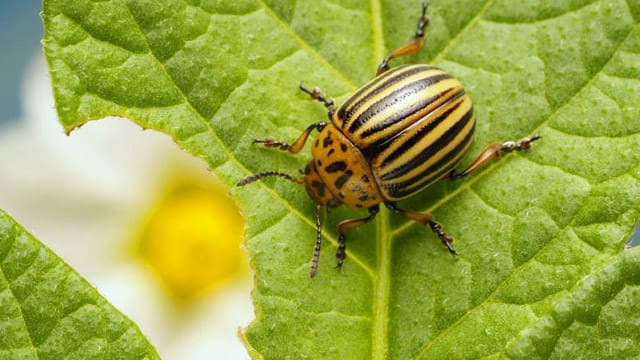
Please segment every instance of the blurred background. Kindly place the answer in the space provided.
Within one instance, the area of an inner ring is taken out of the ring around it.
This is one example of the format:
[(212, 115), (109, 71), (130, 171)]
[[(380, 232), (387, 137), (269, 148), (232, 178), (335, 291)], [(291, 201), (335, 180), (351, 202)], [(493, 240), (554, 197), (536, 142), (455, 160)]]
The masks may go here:
[(239, 328), (247, 325), (254, 316), (250, 300), (251, 281), (246, 254), (241, 248), (244, 225), (236, 206), (203, 162), (179, 150), (170, 138), (160, 133), (145, 131), (125, 119), (108, 119), (90, 123), (66, 136), (57, 121), (46, 63), (41, 50), (42, 27), (39, 15), (41, 3), (35, 0), (0, 2), (0, 38), (3, 49), (0, 59), (0, 198), (0, 206), (92, 283), (109, 301), (133, 320), (165, 359), (244, 359), (248, 357), (236, 334)]

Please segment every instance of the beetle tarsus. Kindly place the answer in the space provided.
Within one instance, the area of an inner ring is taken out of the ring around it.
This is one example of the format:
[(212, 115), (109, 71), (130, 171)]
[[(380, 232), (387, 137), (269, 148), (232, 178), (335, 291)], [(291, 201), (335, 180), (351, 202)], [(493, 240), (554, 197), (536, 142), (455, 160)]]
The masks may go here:
[(270, 138), (267, 138), (263, 139), (254, 139), (253, 142), (255, 144), (261, 144), (266, 147), (271, 148), (275, 147), (281, 150), (286, 151), (290, 150), (291, 149), (291, 145), (285, 142), (278, 141)]
[(390, 69), (389, 62), (393, 59), (398, 57), (412, 55), (418, 52), (422, 47), (424, 43), (425, 29), (429, 22), (429, 18), (425, 15), (428, 7), (428, 3), (422, 3), (422, 14), (418, 21), (416, 32), (413, 40), (396, 49), (385, 56), (385, 57), (378, 67), (376, 75), (380, 75)]
[(450, 254), (454, 257), (458, 255), (457, 251), (455, 249), (452, 245), (454, 241), (452, 237), (445, 233), (442, 229), (441, 225), (437, 222), (433, 220), (429, 220), (429, 225), (431, 229), (440, 239), (443, 246), (446, 247)]
[(334, 112), (334, 107), (335, 103), (334, 103), (333, 99), (327, 98), (321, 91), (318, 87), (314, 87), (311, 91), (307, 88), (301, 83), (299, 85), (300, 90), (309, 95), (313, 99), (323, 103), (323, 104), (328, 110), (328, 116), (330, 120)]
[(517, 142), (511, 141), (506, 142), (502, 144), (501, 151), (507, 152), (527, 150), (531, 148), (531, 143), (537, 140), (541, 139), (541, 135), (535, 135), (530, 138), (525, 137)]

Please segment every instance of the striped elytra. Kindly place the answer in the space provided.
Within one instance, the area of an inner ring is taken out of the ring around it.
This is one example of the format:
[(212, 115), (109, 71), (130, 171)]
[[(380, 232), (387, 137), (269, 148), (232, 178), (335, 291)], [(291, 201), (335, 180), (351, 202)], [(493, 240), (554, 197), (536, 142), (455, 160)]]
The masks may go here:
[(405, 65), (391, 68), (388, 63), (396, 57), (416, 54), (423, 44), (424, 31), (429, 22), (426, 12), (428, 4), (423, 4), (414, 39), (388, 54), (379, 65), (376, 77), (355, 91), (338, 108), (316, 88), (310, 90), (300, 84), (300, 90), (325, 105), (330, 122), (319, 122), (309, 125), (292, 144), (268, 138), (253, 141), (267, 147), (272, 147), (295, 154), (301, 151), (313, 130), (320, 132), (310, 147), (312, 158), (302, 171), (303, 177), (299, 178), (279, 171), (264, 171), (248, 176), (237, 183), (241, 186), (266, 177), (277, 176), (305, 186), (307, 192), (316, 204), (315, 218), (316, 237), (310, 272), (312, 277), (317, 273), (322, 238), (320, 216), (322, 207), (332, 208), (343, 205), (356, 209), (368, 209), (368, 217), (341, 221), (337, 228), (337, 268), (341, 267), (346, 256), (346, 232), (365, 224), (376, 218), (382, 203), (391, 210), (419, 224), (430, 228), (450, 254), (456, 255), (452, 237), (447, 235), (431, 214), (401, 209), (397, 206), (396, 201), (412, 196), (440, 178), (461, 179), (505, 153), (530, 149), (532, 142), (540, 139), (538, 135), (515, 142), (491, 143), (461, 173), (454, 169), (469, 150), (474, 138), (475, 117), (471, 101), (460, 83), (443, 70), (430, 65)]
[(365, 154), (380, 190), (386, 200), (394, 201), (410, 196), (451, 171), (467, 152), (473, 139), (475, 120), (471, 101), (460, 83), (441, 69), (427, 65), (406, 65), (391, 69), (370, 81), (358, 90), (336, 110), (330, 120), (353, 144)]

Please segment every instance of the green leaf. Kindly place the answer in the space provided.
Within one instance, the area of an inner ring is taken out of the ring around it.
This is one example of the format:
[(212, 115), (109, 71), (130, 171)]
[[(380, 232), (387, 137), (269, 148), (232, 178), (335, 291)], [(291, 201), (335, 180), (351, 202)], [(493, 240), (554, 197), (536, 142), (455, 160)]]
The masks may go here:
[[(460, 358), (574, 358), (577, 353), (590, 358), (640, 357), (638, 250), (621, 252), (640, 211), (640, 3), (635, 0), (574, 0), (513, 2), (506, 0), (432, 0), (425, 48), (416, 56), (395, 61), (435, 63), (460, 79), (473, 99), (478, 121), (472, 155), (492, 141), (514, 140), (540, 132), (544, 137), (528, 152), (508, 155), (461, 182), (441, 182), (400, 205), (434, 214), (456, 241), (459, 259), (452, 259), (429, 231), (383, 210), (374, 223), (348, 233), (347, 259), (341, 271), (335, 270), (336, 222), (364, 214), (340, 208), (325, 217), (324, 244), (318, 277), (310, 279), (307, 272), (314, 242), (314, 206), (302, 188), (277, 178), (233, 190), (248, 223), (247, 246), (256, 277), (253, 295), (257, 319), (241, 334), (253, 358), (421, 359)], [(296, 89), (300, 81), (340, 100), (371, 78), (384, 54), (411, 38), (420, 9), (419, 1), (249, 1), (79, 1), (44, 0), (45, 44), (61, 122), (67, 131), (108, 115), (122, 116), (171, 136), (180, 147), (203, 159), (228, 186), (254, 171), (277, 170), (293, 174), (309, 160), (309, 152), (296, 156), (252, 145), (252, 138), (270, 137), (290, 142), (309, 124), (326, 119), (324, 107)]]
[(111, 305), (87, 282), (5, 213), (0, 210), (0, 359), (159, 359), (157, 353), (133, 323)]

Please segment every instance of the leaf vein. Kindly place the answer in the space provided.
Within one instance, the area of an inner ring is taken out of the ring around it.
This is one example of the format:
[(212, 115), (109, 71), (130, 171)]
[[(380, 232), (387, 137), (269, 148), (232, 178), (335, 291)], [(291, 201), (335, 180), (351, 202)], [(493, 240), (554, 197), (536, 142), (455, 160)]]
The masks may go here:
[(495, 24), (514, 25), (531, 25), (538, 24), (552, 20), (555, 20), (567, 15), (571, 14), (576, 13), (589, 6), (597, 2), (599, 0), (592, 0), (594, 1), (584, 3), (574, 8), (569, 8), (564, 12), (560, 12), (551, 16), (539, 18), (531, 21), (507, 21), (510, 19), (499, 20), (501, 21), (492, 19), (487, 21)]
[[(31, 332), (29, 328), (24, 320), (25, 318), (22, 306), (23, 304), (18, 299), (16, 295), (11, 286), (11, 281), (6, 281), (7, 286), (7, 290), (11, 295), (11, 297), (15, 300), (18, 305), (19, 317), (21, 319), (22, 325), (28, 334), (28, 339), (32, 349), (34, 348), (34, 344), (33, 339)], [(8, 279), (4, 273), (4, 270), (2, 266), (0, 266), (0, 274), (4, 279)], [(0, 213), (0, 218), (4, 216)], [(13, 242), (15, 245), (15, 238)], [(38, 356), (37, 353), (36, 351), (36, 356)]]
[(500, 209), (494, 205), (489, 203), (489, 201), (485, 199), (476, 191), (472, 188), (469, 188), (469, 192), (472, 196), (476, 197), (479, 201), (487, 207), (499, 214), (503, 215), (512, 219), (515, 215), (509, 214)]
[(292, 307), (301, 311), (308, 315), (320, 317), (327, 316), (331, 316), (335, 315), (349, 319), (362, 320), (369, 322), (373, 319), (365, 315), (347, 314), (339, 311), (333, 310), (322, 312), (311, 311), (300, 306), (300, 304), (288, 298), (283, 297), (279, 295), (273, 294), (262, 294), (259, 296), (266, 298), (271, 298), (279, 300), (288, 303)]
[(329, 62), (293, 30), (289, 24), (288, 24), (282, 19), (262, 0), (258, 0), (258, 1), (267, 14), (273, 18), (282, 28), (287, 34), (294, 38), (301, 48), (308, 52), (308, 53), (328, 70), (337, 78), (354, 89), (356, 86), (351, 79), (350, 79)]
[(451, 49), (455, 48), (462, 39), (465, 34), (481, 19), (492, 4), (493, 4), (494, 0), (489, 0), (485, 2), (485, 3), (475, 16), (454, 36), (448, 41), (446, 46), (433, 58), (432, 63), (440, 63)]
[[(512, 271), (500, 281), (496, 283), (492, 291), (485, 296), (482, 300), (475, 305), (473, 305), (461, 316), (454, 322), (437, 335), (422, 348), (422, 349), (414, 359), (421, 359), (440, 338), (445, 338), (457, 325), (462, 323), (473, 312), (480, 309), (484, 305), (498, 302), (491, 300), (493, 297), (503, 285), (513, 278), (520, 275), (521, 272), (526, 271), (527, 265), (536, 261), (534, 257), (546, 250), (557, 241), (561, 241), (563, 238), (556, 236), (572, 226), (571, 225), (567, 225), (561, 229), (557, 229), (552, 239), (540, 247), (534, 252), (532, 252), (530, 257), (518, 265), (514, 267)], [(608, 256), (600, 251), (597, 251), (603, 256)], [(569, 296), (572, 294), (568, 294), (565, 296)]]

